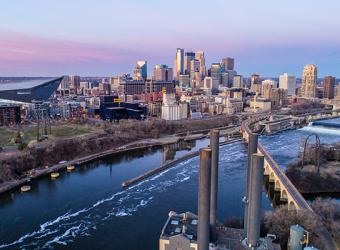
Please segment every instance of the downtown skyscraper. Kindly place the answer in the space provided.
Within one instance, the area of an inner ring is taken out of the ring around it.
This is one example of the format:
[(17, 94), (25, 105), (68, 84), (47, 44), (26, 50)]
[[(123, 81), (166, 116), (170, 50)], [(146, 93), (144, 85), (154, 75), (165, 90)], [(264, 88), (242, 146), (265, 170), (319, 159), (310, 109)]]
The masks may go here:
[(203, 79), (206, 74), (205, 60), (204, 53), (203, 51), (198, 51), (196, 54), (196, 58), (200, 63), (200, 70), (201, 78)]
[(317, 68), (316, 66), (312, 64), (309, 64), (304, 67), (302, 79), (302, 83), (301, 96), (305, 98), (314, 98), (316, 97), (316, 93), (317, 73)]
[(184, 49), (177, 48), (176, 57), (176, 59), (174, 61), (174, 75), (175, 79), (178, 79), (179, 75), (184, 74)]
[(186, 52), (185, 55), (185, 74), (190, 76), (192, 70), (191, 67), (191, 60), (195, 59), (195, 53), (193, 52)]

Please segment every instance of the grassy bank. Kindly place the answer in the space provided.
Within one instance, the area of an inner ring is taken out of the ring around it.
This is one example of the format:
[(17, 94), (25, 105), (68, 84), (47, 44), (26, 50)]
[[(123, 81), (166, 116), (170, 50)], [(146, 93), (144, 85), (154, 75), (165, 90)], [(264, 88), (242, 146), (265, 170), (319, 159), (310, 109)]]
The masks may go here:
[[(217, 127), (225, 126), (238, 122), (238, 117), (234, 116), (222, 117), (211, 119), (192, 121), (187, 121), (173, 122), (153, 119), (141, 121), (131, 120), (126, 120), (122, 121), (118, 124), (105, 123), (94, 127), (90, 135), (85, 135), (89, 131), (86, 125), (68, 125), (56, 127), (53, 136), (44, 141), (44, 145), (40, 146), (35, 143), (29, 143), (28, 147), (22, 151), (8, 152), (4, 152), (0, 153), (0, 183), (17, 179), (24, 172), (31, 169), (42, 169), (46, 166), (52, 166), (63, 160), (70, 160), (103, 151), (119, 147), (128, 143), (131, 143), (142, 139), (155, 138), (172, 135), (177, 133), (189, 131), (195, 131), (195, 129), (211, 129)], [(72, 139), (67, 139), (70, 134)]]

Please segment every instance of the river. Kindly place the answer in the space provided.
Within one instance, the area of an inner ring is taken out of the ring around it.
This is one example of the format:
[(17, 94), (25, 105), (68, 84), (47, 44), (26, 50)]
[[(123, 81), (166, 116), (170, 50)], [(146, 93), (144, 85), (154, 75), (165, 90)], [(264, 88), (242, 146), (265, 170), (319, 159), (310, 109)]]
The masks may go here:
[[(60, 171), (60, 178), (53, 180), (47, 176), (31, 181), (32, 191), (24, 194), (17, 188), (11, 191), (0, 195), (0, 248), (9, 249), (146, 249), (157, 249), (159, 236), (168, 216), (169, 211), (183, 212), (190, 211), (197, 214), (198, 192), (198, 157), (191, 158), (125, 189), (120, 186), (121, 183), (161, 164), (165, 161), (186, 153), (190, 150), (196, 150), (209, 145), (209, 138), (195, 141), (184, 142), (164, 147), (156, 147), (108, 157), (104, 159), (78, 167), (72, 172)], [(246, 144), (239, 142), (220, 147), (219, 173), (218, 212), (217, 219), (221, 221), (230, 216), (243, 217), (244, 208), (241, 199), (245, 192), (246, 172)], [(286, 131), (273, 135), (260, 137), (261, 142), (282, 168), (297, 156), (300, 141), (312, 133), (314, 128), (306, 127), (302, 129)], [(338, 142), (340, 138), (327, 130), (318, 132), (322, 143)], [(262, 209), (268, 211), (273, 209), (264, 191), (262, 201)]]

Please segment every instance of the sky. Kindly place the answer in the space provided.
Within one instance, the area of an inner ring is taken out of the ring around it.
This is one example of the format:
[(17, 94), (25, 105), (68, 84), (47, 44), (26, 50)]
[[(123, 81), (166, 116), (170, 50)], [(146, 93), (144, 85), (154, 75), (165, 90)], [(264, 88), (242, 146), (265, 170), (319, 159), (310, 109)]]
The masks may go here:
[(340, 78), (340, 52), (339, 48), (340, 34), (340, 23), (338, 14), (340, 7), (340, 1), (292, 0), (279, 1), (265, 0), (242, 0), (238, 1), (220, 0), (184, 0), (161, 1), (149, 0), (140, 1), (130, 0), (71, 0), (46, 1), (36, 0), (17, 0), (13, 1), (1, 0), (0, 5), (0, 76), (53, 76), (77, 74), (81, 76), (114, 76), (126, 73), (132, 74), (137, 61), (148, 61), (148, 75), (152, 75), (155, 65), (165, 64), (172, 68), (174, 63), (176, 48), (184, 48), (186, 52), (204, 51), (207, 69), (213, 62), (221, 62), (224, 57), (235, 57), (235, 69), (237, 73), (246, 77), (259, 71), (261, 76), (276, 77), (284, 73), (291, 73), (301, 78), (304, 65), (311, 63), (317, 65), (319, 78), (330, 75)]

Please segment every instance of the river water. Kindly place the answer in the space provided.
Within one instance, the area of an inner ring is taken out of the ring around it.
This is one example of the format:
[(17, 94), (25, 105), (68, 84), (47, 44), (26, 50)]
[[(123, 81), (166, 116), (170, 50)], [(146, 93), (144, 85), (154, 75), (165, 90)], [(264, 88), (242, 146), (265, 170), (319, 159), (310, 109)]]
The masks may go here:
[[(104, 159), (78, 167), (74, 172), (60, 171), (60, 178), (52, 180), (47, 176), (31, 181), (32, 192), (22, 194), (19, 188), (0, 195), (0, 248), (9, 249), (157, 249), (161, 230), (167, 219), (169, 211), (183, 212), (190, 211), (197, 214), (198, 192), (198, 157), (191, 158), (125, 189), (120, 186), (121, 183), (161, 164), (166, 161), (184, 154), (191, 150), (196, 150), (209, 145), (209, 138), (195, 141), (184, 142), (164, 147), (156, 147), (108, 157)], [(230, 216), (243, 217), (244, 208), (241, 199), (245, 192), (246, 172), (246, 144), (239, 142), (220, 147), (219, 171), (218, 216), (219, 222)], [(264, 136), (260, 138), (261, 142), (282, 168), (297, 156), (300, 142), (317, 129), (323, 128), (306, 127), (302, 129), (286, 131), (270, 136)], [(317, 132), (322, 143), (338, 142), (340, 133), (335, 136), (335, 132), (326, 130)], [(263, 191), (262, 204), (262, 210), (273, 210), (271, 203)]]

